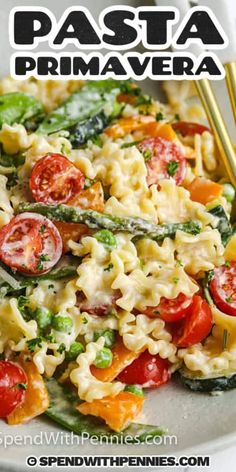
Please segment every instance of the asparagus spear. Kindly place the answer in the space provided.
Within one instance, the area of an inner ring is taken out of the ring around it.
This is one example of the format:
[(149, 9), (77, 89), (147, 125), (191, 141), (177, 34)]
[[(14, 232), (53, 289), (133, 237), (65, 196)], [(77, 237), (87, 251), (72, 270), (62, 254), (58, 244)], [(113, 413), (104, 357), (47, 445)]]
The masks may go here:
[(77, 223), (83, 223), (92, 229), (106, 229), (114, 232), (119, 231), (129, 232), (135, 235), (148, 236), (157, 241), (161, 241), (166, 237), (174, 237), (177, 230), (180, 230), (192, 234), (198, 234), (201, 230), (199, 223), (195, 221), (189, 221), (185, 223), (175, 223), (156, 225), (144, 219), (133, 217), (119, 217), (108, 214), (101, 213), (91, 210), (85, 210), (75, 207), (62, 204), (60, 205), (47, 205), (39, 203), (21, 203), (17, 209), (17, 213), (28, 212), (33, 212), (41, 214), (53, 220)]

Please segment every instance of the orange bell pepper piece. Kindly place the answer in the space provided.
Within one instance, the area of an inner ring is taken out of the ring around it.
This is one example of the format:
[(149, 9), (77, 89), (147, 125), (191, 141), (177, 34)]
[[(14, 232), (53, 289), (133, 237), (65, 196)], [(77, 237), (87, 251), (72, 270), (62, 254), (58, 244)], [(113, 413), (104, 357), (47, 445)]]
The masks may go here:
[(105, 130), (106, 134), (115, 139), (120, 138), (128, 134), (139, 130), (143, 131), (144, 135), (148, 137), (161, 137), (172, 141), (177, 138), (176, 134), (171, 125), (167, 123), (157, 122), (153, 116), (140, 115), (135, 117), (127, 118), (122, 118), (113, 125)]
[(204, 205), (208, 204), (211, 201), (220, 197), (222, 193), (223, 189), (222, 185), (219, 184), (208, 179), (206, 179), (202, 177), (196, 177), (189, 185), (187, 188), (189, 190), (190, 194), (191, 200), (198, 202)]
[(86, 225), (77, 223), (69, 223), (61, 221), (54, 221), (54, 224), (57, 228), (61, 236), (63, 245), (63, 252), (64, 254), (71, 250), (68, 244), (69, 240), (72, 240), (76, 242), (80, 241), (80, 240), (83, 236), (91, 234), (89, 229)]
[(177, 138), (176, 134), (171, 125), (167, 123), (163, 123), (155, 121), (150, 123), (144, 127), (144, 131), (148, 136), (153, 137), (159, 137), (172, 141), (176, 139)]
[(137, 96), (129, 94), (119, 94), (117, 97), (117, 101), (120, 103), (125, 103), (132, 104), (137, 100)]
[(109, 136), (114, 139), (120, 138), (128, 134), (138, 130), (142, 129), (148, 124), (152, 122), (155, 122), (155, 118), (153, 116), (139, 115), (140, 116), (136, 116), (127, 118), (122, 118), (118, 120), (115, 124), (107, 128), (106, 127), (105, 133)]
[(92, 185), (87, 189), (82, 191), (77, 195), (71, 199), (69, 201), (67, 204), (73, 206), (79, 206), (80, 208), (87, 209), (91, 209), (95, 211), (102, 212), (104, 211), (104, 195), (103, 188), (101, 182), (96, 182), (96, 183)]
[[(87, 189), (82, 191), (77, 195), (70, 200), (67, 204), (73, 206), (78, 206), (84, 209), (91, 209), (100, 212), (104, 212), (104, 196), (102, 184), (99, 182), (97, 182)], [(83, 224), (73, 223), (67, 223), (60, 221), (55, 221), (54, 223), (58, 229), (60, 233), (62, 239), (63, 245), (63, 249), (64, 253), (68, 252), (69, 250), (68, 242), (70, 239), (77, 242), (81, 239), (82, 236), (90, 234), (90, 230), (87, 226)]]
[(86, 402), (79, 405), (77, 408), (80, 412), (85, 415), (89, 415), (98, 416), (105, 420), (106, 424), (113, 430), (118, 432), (126, 428), (141, 412), (144, 400), (144, 397), (136, 395), (127, 391), (123, 391), (114, 397), (108, 396), (102, 399), (98, 400), (94, 400), (90, 403)]

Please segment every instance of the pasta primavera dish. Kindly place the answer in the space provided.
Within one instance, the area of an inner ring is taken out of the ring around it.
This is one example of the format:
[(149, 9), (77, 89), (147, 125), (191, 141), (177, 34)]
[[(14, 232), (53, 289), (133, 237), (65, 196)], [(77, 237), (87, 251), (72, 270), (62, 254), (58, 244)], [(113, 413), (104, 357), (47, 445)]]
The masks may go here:
[(24, 423), (44, 413), (63, 426), (77, 433), (86, 432), (100, 436), (112, 434), (138, 436), (140, 440), (164, 433), (161, 428), (147, 424), (141, 414), (146, 393), (150, 389), (164, 388), (174, 374), (189, 389), (204, 392), (222, 391), (236, 387), (236, 242), (232, 210), (235, 193), (219, 158), (212, 133), (190, 82), (168, 82), (163, 85), (168, 101), (163, 104), (146, 95), (133, 82), (109, 80), (83, 83), (79, 81), (15, 81), (7, 77), (0, 81), (0, 415), (11, 425)]

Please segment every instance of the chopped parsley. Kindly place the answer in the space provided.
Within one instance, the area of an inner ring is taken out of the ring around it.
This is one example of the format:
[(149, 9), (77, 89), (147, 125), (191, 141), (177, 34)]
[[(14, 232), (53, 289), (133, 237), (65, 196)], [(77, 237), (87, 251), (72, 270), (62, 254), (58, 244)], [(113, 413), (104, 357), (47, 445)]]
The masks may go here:
[(212, 270), (210, 271), (208, 271), (206, 275), (206, 282), (209, 284), (214, 277), (214, 271)]
[(137, 107), (143, 105), (151, 105), (153, 102), (151, 97), (147, 95), (140, 95), (137, 99), (134, 104), (134, 107)]
[(88, 323), (88, 319), (84, 316), (82, 319), (83, 324), (87, 324)]
[(223, 350), (225, 350), (227, 348), (229, 333), (227, 329), (224, 329), (223, 334)]
[(44, 233), (46, 229), (46, 225), (44, 224), (42, 225), (41, 226), (39, 230), (39, 233), (41, 234), (45, 234)]
[(18, 298), (17, 305), (19, 310), (25, 321), (27, 321), (31, 320), (33, 316), (33, 312), (29, 306), (30, 301), (29, 301), (28, 297), (21, 295)]
[(164, 116), (162, 112), (158, 112), (156, 115), (156, 121), (160, 121), (164, 119)]
[(149, 149), (148, 149), (144, 151), (143, 154), (144, 160), (147, 161), (151, 159), (152, 155), (152, 151)]
[(86, 177), (85, 182), (84, 188), (86, 189), (91, 187), (95, 182), (94, 180), (87, 178)]
[(117, 311), (113, 306), (111, 309), (110, 308), (106, 314), (109, 316), (113, 316), (118, 319), (119, 318), (118, 315)]
[(28, 341), (27, 341), (26, 345), (27, 344), (28, 349), (30, 352), (34, 352), (36, 348), (37, 347), (41, 348), (42, 346), (42, 338), (40, 337), (36, 337), (38, 338), (34, 338)]
[(173, 283), (176, 284), (179, 282), (179, 277), (173, 277)]
[(43, 270), (44, 268), (43, 262), (50, 261), (50, 259), (48, 255), (49, 254), (41, 254), (38, 259), (37, 269), (39, 270)]
[(183, 261), (180, 259), (179, 258), (176, 262), (176, 265), (180, 267), (183, 267), (184, 265)]
[(19, 178), (18, 180), (18, 175), (17, 171), (15, 171), (11, 174), (9, 174), (8, 178), (7, 183), (6, 185), (8, 190), (17, 185)]
[(48, 287), (48, 289), (53, 289), (54, 288), (54, 284), (49, 284)]
[(231, 263), (228, 261), (227, 260), (224, 264), (224, 267), (230, 268), (231, 267)]
[(28, 297), (21, 295), (20, 295), (18, 299), (18, 309), (22, 312), (29, 303), (29, 301)]
[(171, 161), (167, 164), (167, 171), (169, 175), (169, 176), (173, 177), (175, 174), (179, 166), (179, 163), (176, 161), (173, 160)]
[(233, 297), (231, 296), (229, 296), (225, 298), (225, 301), (230, 304), (233, 302)]
[(114, 267), (113, 263), (109, 263), (107, 267), (103, 269), (105, 270), (103, 271), (108, 271), (108, 272)]
[(47, 335), (44, 337), (45, 341), (49, 342), (50, 343), (56, 343), (57, 341), (56, 342), (56, 337), (52, 334), (48, 334), (50, 335)]
[(126, 94), (137, 96), (140, 95), (141, 91), (141, 89), (135, 85), (133, 81), (128, 80), (123, 82), (122, 82), (120, 87), (121, 93)]
[(23, 383), (17, 383), (15, 386), (15, 388), (22, 389), (22, 390), (26, 390), (27, 388), (27, 384)]
[(156, 310), (154, 310), (153, 313), (157, 316), (161, 315), (160, 314), (160, 311)]
[(61, 153), (64, 154), (65, 153), (66, 155), (66, 145), (64, 142), (61, 146)]
[(174, 119), (177, 121), (180, 121), (180, 115), (178, 113), (174, 115)]
[(57, 352), (61, 354), (65, 351), (66, 347), (64, 343), (61, 343), (58, 348), (57, 351)]
[(145, 260), (141, 260), (141, 258), (139, 261), (140, 265), (140, 269), (143, 270), (145, 266), (146, 262), (145, 264)]

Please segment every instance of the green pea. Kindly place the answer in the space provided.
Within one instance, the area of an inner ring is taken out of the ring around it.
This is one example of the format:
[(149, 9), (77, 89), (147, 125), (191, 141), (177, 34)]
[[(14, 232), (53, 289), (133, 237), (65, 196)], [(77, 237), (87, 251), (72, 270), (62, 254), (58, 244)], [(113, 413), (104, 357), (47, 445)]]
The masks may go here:
[(94, 362), (94, 365), (99, 368), (105, 368), (110, 367), (111, 363), (112, 365), (113, 356), (111, 350), (105, 347), (99, 351), (96, 356), (96, 358)]
[(80, 354), (85, 351), (84, 346), (79, 342), (76, 342), (72, 343), (68, 352), (66, 352), (65, 357), (65, 358), (67, 361), (71, 361), (75, 360), (78, 356)]
[(117, 246), (117, 242), (115, 237), (111, 231), (104, 229), (102, 229), (94, 234), (94, 236), (97, 240), (98, 242), (102, 243), (105, 248), (110, 251), (116, 248)]
[(34, 318), (36, 321), (40, 330), (44, 330), (50, 326), (52, 322), (53, 318), (54, 315), (52, 311), (45, 307), (40, 307), (36, 309), (34, 313)]
[(223, 186), (223, 191), (222, 195), (225, 197), (227, 201), (231, 203), (234, 200), (235, 196), (235, 188), (229, 183), (225, 183)]
[(100, 337), (104, 337), (105, 338), (105, 342), (104, 346), (108, 348), (110, 348), (114, 346), (116, 339), (116, 334), (114, 330), (110, 329), (106, 329), (104, 330), (99, 330), (94, 332), (94, 341), (96, 342)]
[(71, 318), (58, 315), (59, 316), (55, 316), (52, 321), (52, 327), (57, 331), (61, 332), (70, 333), (73, 326), (73, 322)]
[(143, 390), (140, 386), (136, 385), (126, 385), (124, 390), (134, 394), (138, 396), (144, 396)]

